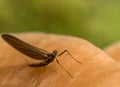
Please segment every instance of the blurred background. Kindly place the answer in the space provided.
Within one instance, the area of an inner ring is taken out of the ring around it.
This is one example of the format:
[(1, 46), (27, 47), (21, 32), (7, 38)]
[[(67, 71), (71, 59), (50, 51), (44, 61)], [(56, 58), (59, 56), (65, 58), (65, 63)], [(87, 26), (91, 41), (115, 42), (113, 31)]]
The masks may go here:
[(120, 40), (120, 0), (19, 0), (0, 0), (0, 33), (11, 32), (30, 32), (34, 31), (51, 33), (55, 33), (69, 35), (80, 37), (86, 39), (91, 42), (97, 46), (101, 48), (103, 48), (108, 45)]

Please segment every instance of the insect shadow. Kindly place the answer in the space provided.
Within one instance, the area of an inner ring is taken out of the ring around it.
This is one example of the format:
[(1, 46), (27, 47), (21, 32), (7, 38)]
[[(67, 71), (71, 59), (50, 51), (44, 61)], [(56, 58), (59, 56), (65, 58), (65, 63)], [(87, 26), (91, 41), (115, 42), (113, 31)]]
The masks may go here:
[(8, 34), (3, 34), (1, 35), (2, 37), (7, 43), (20, 52), (29, 57), (37, 60), (44, 60), (42, 62), (36, 63), (32, 63), (28, 65), (34, 67), (39, 67), (46, 66), (55, 60), (56, 60), (57, 63), (63, 68), (66, 73), (68, 73), (73, 79), (73, 77), (61, 64), (56, 57), (57, 55), (58, 57), (65, 53), (68, 53), (71, 57), (72, 59), (79, 63), (81, 63), (75, 59), (70, 53), (69, 51), (65, 50), (59, 54), (58, 55), (58, 51), (57, 50), (53, 50), (53, 52), (49, 52), (43, 49), (41, 49), (25, 42), (19, 39), (12, 35)]

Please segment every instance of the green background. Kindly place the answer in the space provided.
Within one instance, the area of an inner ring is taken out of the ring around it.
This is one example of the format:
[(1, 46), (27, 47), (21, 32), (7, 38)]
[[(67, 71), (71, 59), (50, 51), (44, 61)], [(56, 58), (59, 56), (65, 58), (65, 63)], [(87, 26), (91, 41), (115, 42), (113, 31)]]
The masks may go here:
[(102, 48), (108, 45), (117, 41), (119, 41), (120, 37), (120, 0), (0, 0), (0, 31), (1, 33), (10, 32), (26, 32), (37, 31), (51, 33), (55, 33), (69, 35), (75, 36), (87, 39), (88, 40), (97, 46), (101, 48)]

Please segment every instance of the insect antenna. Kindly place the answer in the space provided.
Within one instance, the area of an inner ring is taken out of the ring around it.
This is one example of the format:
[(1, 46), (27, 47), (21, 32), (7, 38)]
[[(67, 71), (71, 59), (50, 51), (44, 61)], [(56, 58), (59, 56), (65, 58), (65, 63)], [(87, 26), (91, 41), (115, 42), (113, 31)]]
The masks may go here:
[(77, 63), (82, 63), (80, 62), (73, 57), (68, 50), (65, 50), (58, 55), (59, 56), (60, 56), (65, 53), (68, 53), (74, 61), (79, 62)]
[(57, 58), (56, 60), (57, 62), (66, 73), (72, 78), (74, 77), (62, 66), (58, 60)]

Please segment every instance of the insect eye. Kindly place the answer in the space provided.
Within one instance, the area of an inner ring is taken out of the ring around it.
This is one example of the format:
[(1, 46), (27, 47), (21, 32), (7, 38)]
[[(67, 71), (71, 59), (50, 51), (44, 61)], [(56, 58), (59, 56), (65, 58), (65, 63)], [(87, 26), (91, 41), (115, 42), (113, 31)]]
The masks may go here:
[(52, 55), (49, 53), (48, 52), (47, 57), (50, 57)]

